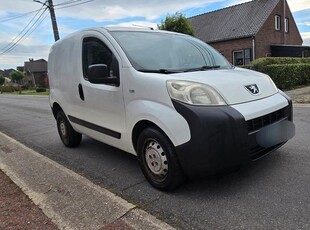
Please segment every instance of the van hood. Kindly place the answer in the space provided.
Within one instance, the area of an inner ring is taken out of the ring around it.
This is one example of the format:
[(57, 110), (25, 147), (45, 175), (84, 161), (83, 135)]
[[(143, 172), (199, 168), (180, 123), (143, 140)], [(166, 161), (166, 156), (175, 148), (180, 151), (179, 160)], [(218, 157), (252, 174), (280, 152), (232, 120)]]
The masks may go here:
[(238, 104), (252, 101), (257, 100), (271, 96), (277, 93), (278, 90), (273, 82), (269, 76), (255, 71), (245, 69), (237, 68), (232, 69), (222, 70), (212, 70), (193, 72), (174, 74), (176, 80), (180, 80), (196, 82), (203, 83), (207, 85), (211, 86), (222, 96), (229, 105)]

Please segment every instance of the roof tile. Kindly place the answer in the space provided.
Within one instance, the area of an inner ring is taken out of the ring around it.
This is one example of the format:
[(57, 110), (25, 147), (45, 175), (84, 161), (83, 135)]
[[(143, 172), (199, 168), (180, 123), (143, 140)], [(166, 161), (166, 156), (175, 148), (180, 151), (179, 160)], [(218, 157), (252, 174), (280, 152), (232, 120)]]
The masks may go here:
[(195, 36), (202, 40), (206, 42), (213, 42), (234, 39), (253, 36), (257, 33), (271, 13), (276, 6), (280, 0), (253, 0), (245, 3), (229, 7), (215, 11), (199, 15), (189, 18), (190, 23), (193, 28), (195, 32)]

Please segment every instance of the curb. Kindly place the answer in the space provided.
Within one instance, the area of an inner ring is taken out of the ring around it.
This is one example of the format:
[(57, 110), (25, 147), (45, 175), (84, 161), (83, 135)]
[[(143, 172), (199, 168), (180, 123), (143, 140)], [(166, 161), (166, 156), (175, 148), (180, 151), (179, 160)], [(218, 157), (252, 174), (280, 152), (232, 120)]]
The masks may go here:
[(293, 103), (293, 107), (305, 107), (309, 108), (310, 106), (310, 104), (308, 103)]
[(29, 148), (17, 141), (0, 132), (0, 169), (11, 178), (34, 203), (41, 208), (45, 215), (51, 219), (60, 229), (100, 229), (104, 230), (113, 229), (174, 229), (174, 228), (130, 203), (107, 190), (94, 184), (85, 178)]

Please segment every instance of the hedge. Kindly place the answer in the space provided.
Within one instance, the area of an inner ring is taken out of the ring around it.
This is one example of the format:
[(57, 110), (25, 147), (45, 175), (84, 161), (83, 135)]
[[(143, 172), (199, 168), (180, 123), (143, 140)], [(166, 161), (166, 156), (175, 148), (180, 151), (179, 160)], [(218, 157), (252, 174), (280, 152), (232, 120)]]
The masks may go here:
[(249, 64), (250, 68), (252, 68), (258, 71), (262, 72), (261, 69), (262, 68), (269, 65), (284, 64), (294, 64), (305, 63), (310, 64), (310, 58), (301, 58), (283, 57), (269, 57), (265, 58), (261, 58), (257, 59)]
[(305, 85), (309, 85), (310, 83), (310, 62), (309, 64), (305, 63), (299, 63), (297, 64), (274, 64), (260, 67), (261, 72), (268, 74), (272, 79), (277, 86), (279, 88), (284, 90), (285, 89), (290, 89), (295, 87), (296, 86)]
[(42, 92), (46, 92), (47, 91), (46, 88), (45, 88), (40, 87), (36, 88), (36, 91), (37, 93)]
[(293, 88), (297, 86), (304, 85), (310, 85), (310, 58), (303, 58), (281, 57), (268, 57), (266, 58), (259, 58), (252, 62), (248, 65), (241, 67), (245, 68), (255, 70), (266, 74), (270, 76), (277, 86), (281, 89), (285, 90)]
[(10, 92), (19, 91), (20, 90), (18, 86), (10, 86), (4, 85), (0, 87), (1, 89), (0, 88), (1, 93), (4, 92)]

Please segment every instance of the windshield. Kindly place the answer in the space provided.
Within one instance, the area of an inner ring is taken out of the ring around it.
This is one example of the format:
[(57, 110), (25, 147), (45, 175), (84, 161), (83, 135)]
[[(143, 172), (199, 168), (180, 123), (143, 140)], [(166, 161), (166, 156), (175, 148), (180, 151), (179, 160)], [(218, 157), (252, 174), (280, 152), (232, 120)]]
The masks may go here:
[(144, 72), (174, 73), (181, 72), (186, 72), (213, 69), (225, 69), (232, 68), (232, 65), (218, 52), (210, 46), (203, 42), (195, 38), (188, 36), (179, 34), (152, 32), (130, 31), (110, 31), (111, 35), (116, 39), (125, 52), (131, 63), (136, 70)]

